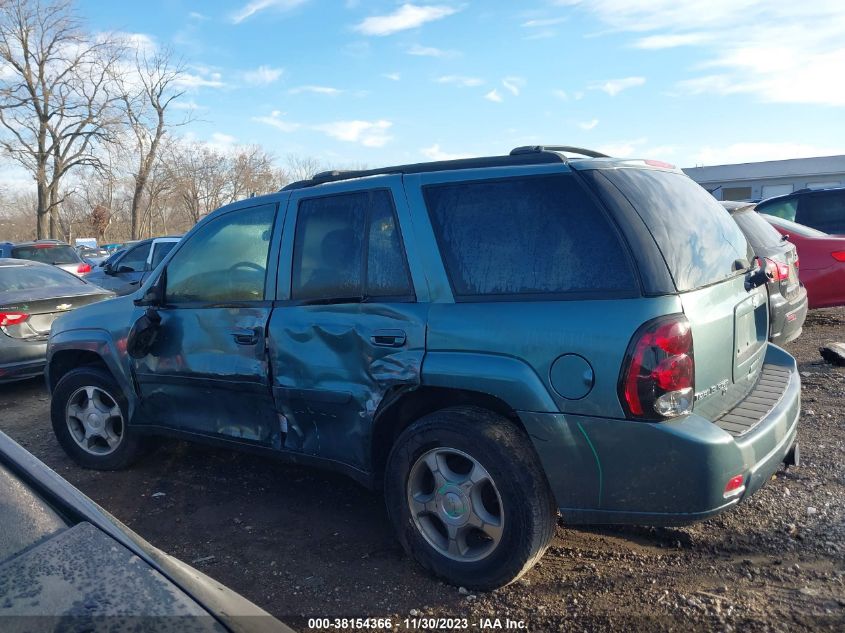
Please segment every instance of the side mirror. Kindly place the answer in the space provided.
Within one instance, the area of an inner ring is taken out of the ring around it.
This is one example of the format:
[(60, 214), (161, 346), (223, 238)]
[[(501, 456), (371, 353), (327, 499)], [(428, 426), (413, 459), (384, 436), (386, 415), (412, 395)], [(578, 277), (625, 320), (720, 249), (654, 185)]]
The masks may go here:
[(156, 340), (161, 320), (161, 316), (154, 308), (149, 307), (141, 317), (133, 324), (127, 337), (126, 350), (130, 357), (138, 359), (148, 355)]
[(127, 266), (122, 265), (117, 268), (117, 273), (129, 273), (136, 272), (134, 268)]
[(141, 297), (134, 300), (135, 305), (140, 306), (148, 306), (152, 308), (156, 308), (160, 307), (164, 304), (166, 283), (166, 268), (151, 286), (150, 285)]

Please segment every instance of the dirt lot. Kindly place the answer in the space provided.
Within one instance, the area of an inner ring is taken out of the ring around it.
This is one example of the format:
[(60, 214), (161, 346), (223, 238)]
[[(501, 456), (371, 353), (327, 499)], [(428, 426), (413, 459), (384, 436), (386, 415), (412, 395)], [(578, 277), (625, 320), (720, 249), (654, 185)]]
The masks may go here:
[(0, 428), (152, 543), (203, 570), (298, 629), (307, 630), (308, 617), (391, 617), (397, 630), (408, 617), (467, 617), (469, 629), (484, 630), (487, 617), (523, 621), (527, 630), (705, 630), (744, 631), (845, 630), (845, 369), (828, 366), (817, 353), (820, 343), (845, 339), (845, 309), (812, 312), (802, 337), (787, 348), (799, 359), (804, 385), (800, 435), (802, 468), (782, 471), (751, 500), (732, 512), (692, 527), (679, 529), (559, 527), (553, 545), (539, 566), (518, 583), (489, 594), (473, 595), (430, 578), (405, 556), (392, 535), (381, 499), (340, 476), (283, 465), (266, 459), (180, 443), (166, 443), (129, 471), (114, 473), (87, 472), (73, 465), (57, 445), (48, 422), (48, 397), (40, 380), (0, 387)]

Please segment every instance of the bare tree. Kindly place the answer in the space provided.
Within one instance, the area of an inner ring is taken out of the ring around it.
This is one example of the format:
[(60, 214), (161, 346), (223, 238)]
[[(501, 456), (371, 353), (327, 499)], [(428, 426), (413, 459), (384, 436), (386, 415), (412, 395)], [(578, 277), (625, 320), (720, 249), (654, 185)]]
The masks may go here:
[(3, 71), (0, 75), (0, 123), (6, 134), (0, 138), (0, 148), (32, 174), (36, 184), (36, 237), (55, 237), (59, 228), (58, 207), (62, 203), (60, 180), (71, 170), (84, 165), (100, 165), (96, 147), (108, 137), (114, 121), (113, 108), (116, 98), (110, 78), (112, 69), (120, 54), (110, 38), (91, 38), (85, 34), (69, 0), (42, 3), (37, 0), (6, 0), (0, 3), (0, 61)]
[(285, 175), (288, 182), (311, 179), (315, 174), (327, 169), (319, 160), (313, 157), (304, 156), (296, 154), (291, 154), (286, 157), (284, 168)]
[[(172, 102), (184, 94), (184, 90), (178, 89), (180, 79), (184, 73), (183, 63), (173, 60), (169, 49), (150, 54), (141, 47), (135, 53), (133, 74), (127, 79), (124, 75), (120, 80), (123, 87), (123, 101), (124, 111), (135, 140), (138, 163), (134, 175), (134, 185), (130, 213), (132, 239), (139, 239), (142, 228), (142, 199), (159, 152), (161, 142), (172, 123), (167, 120), (167, 111)], [(178, 124), (183, 125), (189, 122), (189, 117)], [(145, 210), (151, 208), (149, 202)]]

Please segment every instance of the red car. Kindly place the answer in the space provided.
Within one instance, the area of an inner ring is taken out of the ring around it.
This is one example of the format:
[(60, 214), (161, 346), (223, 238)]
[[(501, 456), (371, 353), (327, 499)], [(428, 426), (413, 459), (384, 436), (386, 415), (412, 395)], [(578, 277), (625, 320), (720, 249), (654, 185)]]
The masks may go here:
[(833, 236), (818, 230), (778, 217), (767, 215), (761, 215), (767, 220), (781, 233), (788, 236), (789, 241), (796, 245), (800, 263), (800, 280), (806, 286), (810, 309), (845, 305), (845, 236)]

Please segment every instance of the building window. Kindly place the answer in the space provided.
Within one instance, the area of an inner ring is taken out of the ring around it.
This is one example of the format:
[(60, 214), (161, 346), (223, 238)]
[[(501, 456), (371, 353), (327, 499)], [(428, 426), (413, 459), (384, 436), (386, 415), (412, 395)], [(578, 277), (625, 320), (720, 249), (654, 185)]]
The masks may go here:
[(722, 195), (722, 200), (729, 201), (739, 201), (750, 200), (752, 197), (752, 188), (750, 187), (725, 187), (721, 189)]

